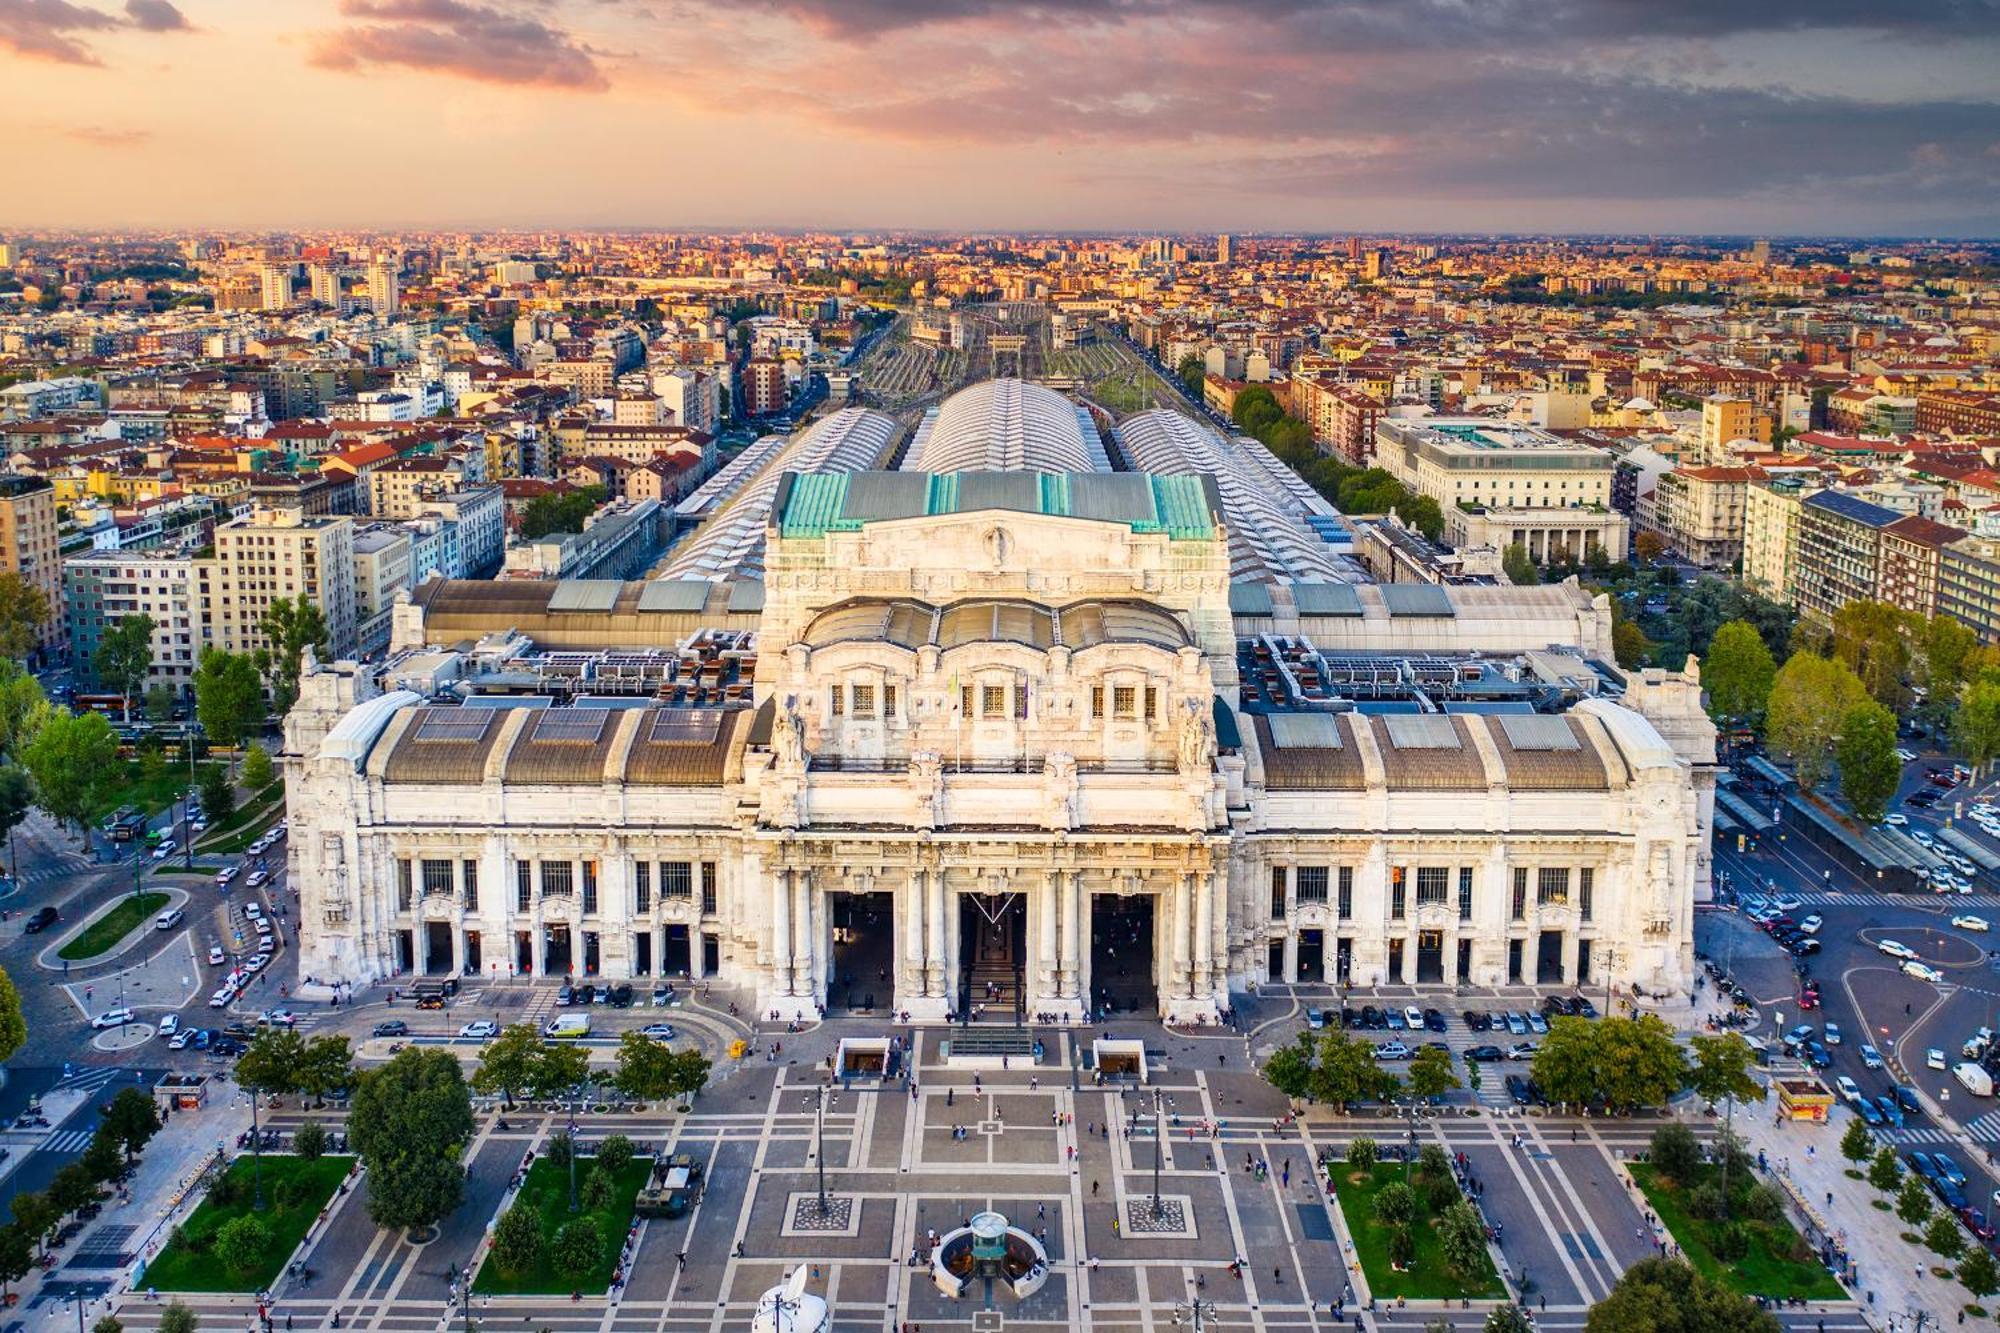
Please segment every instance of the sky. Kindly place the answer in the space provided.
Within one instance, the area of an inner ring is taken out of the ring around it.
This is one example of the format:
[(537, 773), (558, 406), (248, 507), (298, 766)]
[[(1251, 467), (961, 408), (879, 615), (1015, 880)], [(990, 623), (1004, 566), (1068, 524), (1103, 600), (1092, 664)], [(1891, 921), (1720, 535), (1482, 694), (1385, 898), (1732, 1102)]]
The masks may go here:
[(0, 138), (7, 156), (0, 230), (64, 226), (119, 228), (755, 228), (1180, 231), (1687, 232), (1787, 235), (2000, 235), (2000, 0), (683, 0), (0, 0)]

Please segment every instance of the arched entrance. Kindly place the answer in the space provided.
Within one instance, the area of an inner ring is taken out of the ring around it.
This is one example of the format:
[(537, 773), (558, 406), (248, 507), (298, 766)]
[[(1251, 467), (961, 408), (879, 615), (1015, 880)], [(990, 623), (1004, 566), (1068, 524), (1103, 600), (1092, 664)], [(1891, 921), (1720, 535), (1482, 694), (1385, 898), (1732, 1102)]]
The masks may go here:
[(959, 904), (959, 1012), (975, 1015), (982, 1020), (1012, 1022), (1024, 1016), (1026, 995), (1025, 974), (1027, 916), (1025, 898), (1019, 893), (961, 893)]

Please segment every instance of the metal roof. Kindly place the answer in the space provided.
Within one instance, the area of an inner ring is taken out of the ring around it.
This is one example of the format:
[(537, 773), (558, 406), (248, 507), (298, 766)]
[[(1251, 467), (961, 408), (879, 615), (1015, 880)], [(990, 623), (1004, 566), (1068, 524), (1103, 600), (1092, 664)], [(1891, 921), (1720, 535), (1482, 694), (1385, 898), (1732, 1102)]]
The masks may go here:
[(705, 605), (712, 585), (706, 581), (691, 579), (667, 579), (649, 582), (642, 588), (638, 602), (638, 610), (653, 612), (690, 612), (702, 610)]
[(1455, 609), (1445, 589), (1434, 585), (1391, 583), (1381, 585), (1379, 590), (1386, 608), (1392, 617), (1450, 617), (1455, 615)]
[(549, 611), (609, 612), (612, 608), (623, 586), (620, 580), (563, 580), (558, 582), (547, 603)]
[(1311, 583), (1293, 583), (1291, 591), (1299, 615), (1344, 616), (1362, 616), (1363, 610), (1359, 596), (1353, 585), (1342, 583)]

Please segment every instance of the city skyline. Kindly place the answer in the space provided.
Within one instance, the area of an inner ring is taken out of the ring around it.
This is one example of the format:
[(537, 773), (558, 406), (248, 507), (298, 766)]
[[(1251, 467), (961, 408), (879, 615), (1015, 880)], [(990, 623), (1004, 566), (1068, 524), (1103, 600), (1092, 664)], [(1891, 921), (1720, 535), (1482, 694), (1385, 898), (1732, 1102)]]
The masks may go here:
[(259, 7), (233, 0), (0, 0), (0, 114), (19, 127), (16, 179), (35, 182), (0, 215), (0, 227), (783, 229), (962, 231), (1434, 232), (1467, 234), (1990, 235), (2000, 204), (2000, 8), (1984, 3), (1677, 6), (1668, 14), (1593, 0), (1482, 6), (1136, 0), (1119, 4), (775, 0), (750, 12), (712, 0), (646, 4), (440, 0), (304, 0)]

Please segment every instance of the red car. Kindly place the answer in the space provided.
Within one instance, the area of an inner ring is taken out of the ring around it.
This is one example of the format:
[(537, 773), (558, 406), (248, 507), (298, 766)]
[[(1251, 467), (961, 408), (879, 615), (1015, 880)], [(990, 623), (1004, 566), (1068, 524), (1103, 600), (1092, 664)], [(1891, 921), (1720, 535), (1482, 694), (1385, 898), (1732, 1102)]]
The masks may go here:
[(1814, 991), (1803, 991), (1798, 998), (1798, 1007), (1803, 1011), (1810, 1011), (1818, 1008), (1820, 1003), (1818, 993)]
[(2000, 1234), (1982, 1211), (1976, 1208), (1968, 1206), (1958, 1210), (1958, 1216), (1968, 1229), (1983, 1242), (1990, 1242)]

